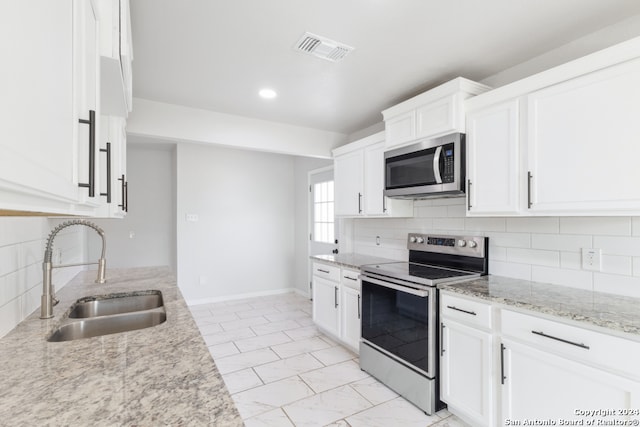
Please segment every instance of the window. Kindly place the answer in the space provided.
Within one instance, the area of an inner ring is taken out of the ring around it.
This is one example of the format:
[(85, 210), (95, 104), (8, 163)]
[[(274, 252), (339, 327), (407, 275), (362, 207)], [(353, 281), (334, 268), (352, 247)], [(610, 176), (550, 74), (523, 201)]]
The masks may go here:
[(334, 183), (332, 180), (313, 184), (313, 193), (314, 197), (313, 206), (314, 210), (313, 229), (314, 231), (313, 236), (315, 241), (326, 243), (334, 243), (335, 238), (334, 231)]

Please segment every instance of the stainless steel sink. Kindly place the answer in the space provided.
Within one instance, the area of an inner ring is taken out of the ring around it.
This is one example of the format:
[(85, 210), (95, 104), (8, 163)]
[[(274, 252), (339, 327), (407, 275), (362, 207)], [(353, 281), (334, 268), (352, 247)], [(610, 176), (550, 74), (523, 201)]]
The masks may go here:
[(134, 293), (120, 293), (103, 296), (82, 298), (72, 305), (68, 315), (62, 318), (60, 323), (47, 337), (48, 342), (60, 342), (137, 330), (155, 326), (166, 321), (166, 314), (161, 291), (142, 291)]
[(109, 315), (126, 313), (152, 309), (164, 306), (161, 291), (144, 291), (150, 293), (138, 294), (112, 294), (105, 297), (88, 297), (80, 299), (73, 305), (68, 317), (71, 318), (90, 318)]

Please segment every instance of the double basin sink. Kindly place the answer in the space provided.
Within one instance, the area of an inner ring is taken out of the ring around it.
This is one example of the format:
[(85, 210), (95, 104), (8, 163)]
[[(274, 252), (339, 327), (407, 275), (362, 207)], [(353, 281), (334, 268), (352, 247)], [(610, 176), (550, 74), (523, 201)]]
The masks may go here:
[(68, 341), (77, 339), (94, 337), (147, 328), (158, 325), (166, 321), (166, 313), (162, 293), (156, 290), (143, 291), (124, 293), (117, 293), (101, 296), (84, 297), (76, 301), (70, 308), (67, 315), (62, 318), (61, 322), (47, 337), (47, 341), (52, 342)]

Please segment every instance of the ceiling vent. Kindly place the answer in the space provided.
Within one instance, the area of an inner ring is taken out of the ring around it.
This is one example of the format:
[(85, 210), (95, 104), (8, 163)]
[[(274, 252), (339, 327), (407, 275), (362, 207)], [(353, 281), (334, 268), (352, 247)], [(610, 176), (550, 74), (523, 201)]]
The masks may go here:
[(297, 43), (294, 48), (297, 51), (304, 53), (313, 55), (319, 58), (334, 62), (340, 61), (355, 48), (320, 36), (309, 33), (305, 33)]

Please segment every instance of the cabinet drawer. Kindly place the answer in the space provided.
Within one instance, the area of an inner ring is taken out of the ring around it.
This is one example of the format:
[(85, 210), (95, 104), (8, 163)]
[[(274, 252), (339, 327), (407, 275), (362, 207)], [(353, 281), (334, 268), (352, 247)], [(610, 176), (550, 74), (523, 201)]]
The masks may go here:
[(343, 267), (341, 277), (341, 284), (345, 286), (360, 291), (360, 286), (359, 271), (355, 270), (345, 269)]
[(340, 268), (335, 266), (328, 265), (326, 264), (313, 262), (313, 276), (321, 277), (335, 282), (340, 282)]
[(440, 309), (442, 316), (462, 321), (467, 323), (485, 328), (491, 328), (491, 306), (485, 303), (442, 293), (440, 297)]
[(633, 356), (640, 354), (640, 342), (633, 341), (558, 322), (508, 310), (501, 310), (502, 335), (532, 344), (539, 348), (547, 350), (570, 358), (577, 361), (581, 361), (602, 367), (609, 371), (620, 374), (629, 375), (640, 379), (640, 366), (637, 362), (637, 357)]

